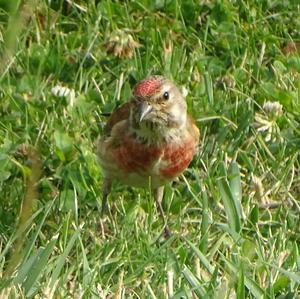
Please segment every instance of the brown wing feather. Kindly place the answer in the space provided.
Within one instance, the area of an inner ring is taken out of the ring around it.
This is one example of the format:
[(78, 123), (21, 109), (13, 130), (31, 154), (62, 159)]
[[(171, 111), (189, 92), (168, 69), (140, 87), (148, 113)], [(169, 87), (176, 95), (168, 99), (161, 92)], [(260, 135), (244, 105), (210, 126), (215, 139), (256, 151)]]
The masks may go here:
[(190, 132), (191, 135), (195, 138), (196, 142), (197, 145), (199, 143), (200, 133), (199, 129), (196, 125), (195, 120), (189, 115), (188, 114), (187, 123), (187, 131)]
[(108, 120), (106, 125), (104, 129), (104, 133), (107, 135), (110, 135), (112, 128), (119, 122), (124, 120), (129, 119), (131, 106), (132, 106), (132, 102), (126, 102), (121, 106), (116, 109), (111, 115)]

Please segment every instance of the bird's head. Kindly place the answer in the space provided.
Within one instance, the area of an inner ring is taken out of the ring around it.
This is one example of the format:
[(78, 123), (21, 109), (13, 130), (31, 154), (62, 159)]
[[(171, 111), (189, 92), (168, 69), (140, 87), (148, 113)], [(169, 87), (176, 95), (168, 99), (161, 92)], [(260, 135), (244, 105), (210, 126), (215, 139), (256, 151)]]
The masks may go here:
[(131, 120), (132, 124), (135, 129), (142, 130), (145, 134), (160, 130), (161, 133), (164, 133), (164, 129), (168, 130), (174, 128), (179, 128), (186, 124), (187, 110), (186, 102), (180, 91), (172, 81), (161, 76), (151, 76), (137, 83), (133, 90), (133, 108), (131, 112)]

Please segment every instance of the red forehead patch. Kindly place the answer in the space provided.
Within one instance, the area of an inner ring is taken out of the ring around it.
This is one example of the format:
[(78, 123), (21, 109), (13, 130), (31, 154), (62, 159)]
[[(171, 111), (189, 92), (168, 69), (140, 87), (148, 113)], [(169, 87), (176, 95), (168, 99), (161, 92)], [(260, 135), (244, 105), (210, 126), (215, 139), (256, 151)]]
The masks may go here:
[(162, 82), (160, 78), (158, 77), (151, 77), (141, 81), (134, 87), (133, 94), (136, 96), (140, 96), (140, 97), (153, 95), (154, 94), (159, 90), (159, 86), (160, 87)]

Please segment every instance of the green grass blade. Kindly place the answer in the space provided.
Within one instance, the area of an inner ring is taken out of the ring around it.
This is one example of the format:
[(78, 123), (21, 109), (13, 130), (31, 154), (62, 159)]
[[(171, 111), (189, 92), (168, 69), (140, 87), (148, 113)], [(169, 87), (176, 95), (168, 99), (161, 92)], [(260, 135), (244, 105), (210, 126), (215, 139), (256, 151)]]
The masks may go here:
[(54, 203), (56, 198), (54, 198), (51, 202), (47, 203), (43, 210), (43, 216), (38, 225), (33, 235), (30, 240), (30, 241), (26, 246), (24, 252), (25, 254), (23, 260), (26, 260), (30, 254), (35, 243), (47, 217)]
[(37, 251), (32, 254), (25, 263), (22, 264), (19, 269), (16, 276), (13, 280), (13, 283), (16, 285), (22, 284), (27, 276), (28, 276), (29, 271), (31, 270), (34, 265), (34, 264), (38, 259), (43, 251), (43, 248), (38, 248)]
[[(244, 276), (245, 285), (248, 289), (255, 297), (256, 298), (263, 298), (265, 294), (263, 290), (255, 281), (250, 278), (246, 276)], [(223, 256), (222, 258), (226, 264), (233, 273), (239, 273), (239, 271), (238, 267), (233, 264), (233, 263)]]
[(50, 289), (52, 289), (55, 285), (55, 284), (59, 277), (60, 273), (62, 269), (65, 264), (67, 257), (69, 254), (74, 245), (75, 242), (79, 235), (80, 231), (81, 230), (77, 229), (69, 241), (63, 253), (57, 259), (55, 268), (52, 273), (51, 278), (49, 285)]
[(206, 253), (208, 247), (209, 229), (208, 202), (208, 198), (206, 190), (202, 190), (203, 195), (202, 196), (203, 209), (202, 212), (201, 226), (200, 231), (201, 229), (201, 240), (199, 246), (199, 250), (204, 253)]
[(242, 191), (241, 178), (239, 168), (237, 163), (236, 162), (232, 162), (229, 167), (228, 174), (228, 176), (230, 188), (236, 209), (238, 213), (240, 219), (243, 219), (243, 212), (241, 203), (242, 197)]
[(211, 106), (214, 104), (214, 98), (212, 82), (211, 77), (208, 72), (205, 72), (204, 75), (204, 80), (207, 94), (208, 98), (208, 101)]
[(237, 299), (245, 299), (245, 286), (244, 271), (243, 266), (244, 265), (240, 264), (238, 272), (237, 281), (237, 288), (236, 293)]
[(185, 266), (182, 272), (182, 273), (186, 279), (192, 287), (192, 291), (200, 298), (202, 298), (206, 293), (205, 289), (203, 287), (200, 283), (199, 281), (191, 271)]
[(201, 251), (191, 242), (185, 238), (185, 240), (189, 245), (195, 253), (199, 258), (203, 265), (211, 275), (214, 273), (214, 269), (210, 264), (210, 263)]
[(225, 178), (221, 178), (218, 182), (218, 185), (223, 202), (228, 221), (230, 229), (237, 233), (239, 233), (241, 226), (239, 214), (236, 206), (235, 201), (228, 183)]
[[(12, 245), (14, 241), (18, 238), (18, 234), (14, 234), (8, 241), (6, 245), (0, 254), (0, 260), (4, 259), (3, 258), (11, 248)], [(44, 209), (40, 209), (34, 213), (30, 218), (28, 221), (25, 229), (27, 229), (27, 228), (33, 221), (43, 210)], [(23, 232), (24, 231), (20, 232), (23, 233)], [(24, 258), (23, 259), (24, 261)]]
[(279, 271), (281, 273), (286, 276), (292, 281), (300, 285), (300, 274), (298, 273), (289, 271), (277, 266), (273, 264), (269, 265), (271, 266), (275, 269)]
[(38, 279), (42, 274), (46, 267), (48, 263), (48, 259), (49, 257), (53, 252), (54, 247), (57, 241), (57, 236), (56, 236), (49, 242), (39, 255), (33, 266), (28, 273), (29, 274), (23, 284), (23, 286), (25, 290), (26, 295), (29, 296), (33, 295), (35, 291), (35, 284)]

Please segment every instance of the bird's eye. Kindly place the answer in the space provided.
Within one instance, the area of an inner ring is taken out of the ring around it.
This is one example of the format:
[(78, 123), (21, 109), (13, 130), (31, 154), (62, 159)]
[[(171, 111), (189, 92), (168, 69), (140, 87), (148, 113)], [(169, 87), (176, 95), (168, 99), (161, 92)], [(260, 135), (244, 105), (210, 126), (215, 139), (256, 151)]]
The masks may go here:
[(163, 97), (166, 101), (167, 100), (169, 99), (169, 93), (168, 92), (164, 92)]

